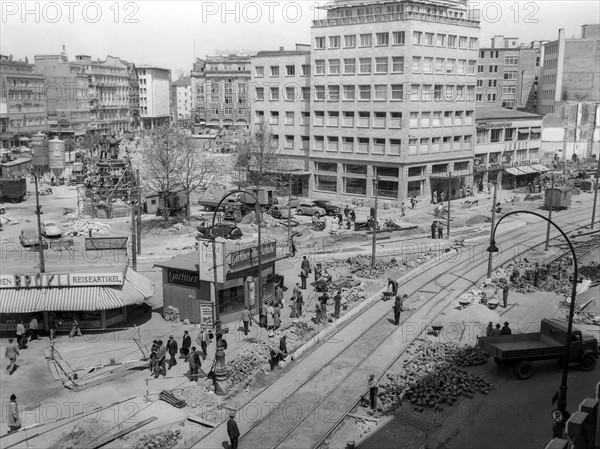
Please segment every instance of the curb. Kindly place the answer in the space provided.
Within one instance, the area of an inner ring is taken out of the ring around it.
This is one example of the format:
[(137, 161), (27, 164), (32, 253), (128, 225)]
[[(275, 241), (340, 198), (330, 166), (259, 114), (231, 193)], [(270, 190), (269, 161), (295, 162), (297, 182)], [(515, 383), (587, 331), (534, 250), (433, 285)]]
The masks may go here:
[[(381, 299), (381, 294), (386, 289), (380, 289), (375, 293), (345, 315), (332, 323), (333, 325), (321, 331), (307, 342), (291, 354), (291, 360), (293, 361), (299, 357), (305, 352), (321, 341), (324, 341), (339, 330), (340, 325), (348, 321), (356, 315), (369, 307), (373, 304)], [(398, 285), (403, 283), (413, 276), (427, 270), (440, 262), (435, 258), (424, 263), (397, 279)]]

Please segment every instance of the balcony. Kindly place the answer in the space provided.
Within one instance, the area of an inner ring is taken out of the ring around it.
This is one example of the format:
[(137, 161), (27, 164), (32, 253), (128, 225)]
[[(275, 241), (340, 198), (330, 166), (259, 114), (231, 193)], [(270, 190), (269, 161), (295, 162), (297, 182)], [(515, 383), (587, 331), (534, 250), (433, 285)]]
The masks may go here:
[(475, 28), (480, 26), (480, 22), (476, 20), (464, 18), (441, 16), (412, 12), (403, 12), (405, 13), (382, 14), (334, 18), (315, 20), (313, 22), (313, 27), (322, 27), (342, 25), (350, 25), (354, 24), (387, 22), (398, 21), (407, 21), (411, 20), (436, 23), (441, 23), (471, 27)]

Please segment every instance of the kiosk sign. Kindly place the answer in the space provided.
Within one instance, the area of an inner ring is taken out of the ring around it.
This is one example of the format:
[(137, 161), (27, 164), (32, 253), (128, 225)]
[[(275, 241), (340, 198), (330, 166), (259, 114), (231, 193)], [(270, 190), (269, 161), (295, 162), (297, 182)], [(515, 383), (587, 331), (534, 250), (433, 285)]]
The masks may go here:
[(213, 318), (214, 310), (214, 305), (209, 302), (200, 302), (200, 324), (202, 329), (212, 329), (214, 326), (214, 316)]

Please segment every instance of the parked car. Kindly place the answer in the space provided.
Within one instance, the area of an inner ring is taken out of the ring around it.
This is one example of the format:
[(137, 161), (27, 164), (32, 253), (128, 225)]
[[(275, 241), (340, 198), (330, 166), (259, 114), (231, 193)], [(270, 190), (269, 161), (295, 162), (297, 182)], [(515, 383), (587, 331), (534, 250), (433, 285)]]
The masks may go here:
[(310, 200), (302, 200), (299, 204), (296, 210), (297, 214), (304, 215), (313, 215), (317, 217), (324, 216), (326, 215), (326, 210), (318, 206), (314, 201)]
[[(286, 206), (282, 206), (275, 204), (270, 207), (269, 211), (268, 211), (273, 218), (280, 219), (287, 219), (288, 217), (288, 207)], [(294, 209), (293, 207), (292, 210)]]
[(45, 237), (59, 237), (62, 235), (62, 231), (56, 223), (56, 222), (51, 221), (41, 222), (42, 234)]
[(292, 209), (296, 209), (299, 205), (302, 200), (301, 198), (292, 197), (291, 200), (291, 202), (287, 200), (287, 199), (282, 202), (286, 204), (285, 205), (284, 208), (287, 209), (288, 208), (288, 204), (291, 204), (291, 207)]
[(314, 202), (317, 206), (322, 208), (325, 210), (326, 214), (331, 216), (336, 215), (343, 213), (343, 209), (341, 207), (334, 204), (327, 200), (315, 200)]
[(23, 229), (19, 237), (19, 240), (23, 247), (27, 247), (39, 245), (40, 241), (37, 231), (34, 229)]

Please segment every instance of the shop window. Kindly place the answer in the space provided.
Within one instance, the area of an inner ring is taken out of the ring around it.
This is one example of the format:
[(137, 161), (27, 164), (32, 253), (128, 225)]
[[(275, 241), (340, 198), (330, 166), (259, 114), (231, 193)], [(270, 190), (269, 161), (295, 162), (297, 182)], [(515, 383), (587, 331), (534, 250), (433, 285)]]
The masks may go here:
[(379, 180), (377, 184), (378, 188), (378, 196), (385, 198), (392, 198), (394, 199), (398, 197), (398, 182), (394, 181), (383, 180)]
[(321, 191), (333, 192), (337, 192), (337, 176), (321, 175), (316, 175), (316, 182), (315, 189)]
[(410, 199), (414, 196), (418, 196), (417, 197), (422, 195), (422, 189), (423, 181), (419, 180), (415, 181), (408, 181), (407, 186), (407, 195)]
[(358, 178), (348, 178), (344, 177), (344, 193), (347, 194), (366, 196), (366, 188), (367, 180)]

